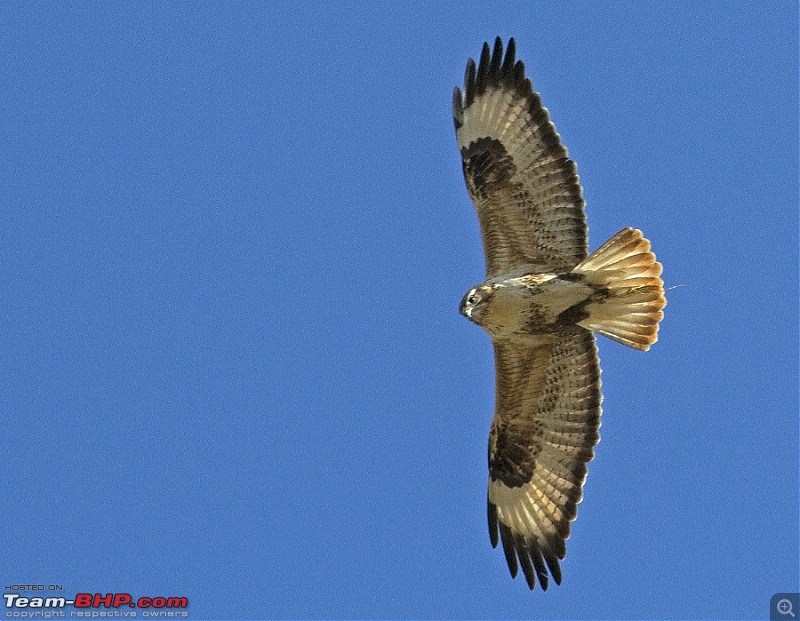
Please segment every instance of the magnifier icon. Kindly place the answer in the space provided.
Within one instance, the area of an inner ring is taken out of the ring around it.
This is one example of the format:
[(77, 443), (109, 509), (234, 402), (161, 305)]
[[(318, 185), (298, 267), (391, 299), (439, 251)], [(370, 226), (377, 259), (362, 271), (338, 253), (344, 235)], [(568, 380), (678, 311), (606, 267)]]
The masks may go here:
[(778, 612), (783, 615), (788, 615), (795, 619), (796, 615), (793, 613), (792, 606), (792, 602), (788, 599), (782, 599), (777, 602), (776, 608)]

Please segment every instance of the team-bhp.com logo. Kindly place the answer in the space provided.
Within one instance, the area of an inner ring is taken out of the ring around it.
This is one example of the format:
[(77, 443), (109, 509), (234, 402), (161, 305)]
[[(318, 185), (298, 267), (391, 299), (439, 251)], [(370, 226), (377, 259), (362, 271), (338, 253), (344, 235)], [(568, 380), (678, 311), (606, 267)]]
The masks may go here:
[[(188, 606), (188, 597), (139, 597), (135, 599), (128, 593), (115, 593), (101, 594), (79, 593), (70, 599), (63, 597), (29, 597), (7, 592), (3, 594), (7, 617), (21, 618), (37, 616), (44, 617), (41, 613), (45, 610), (54, 611), (71, 606), (78, 610), (69, 611), (70, 617), (137, 616), (135, 612), (113, 615), (100, 609), (141, 609), (141, 617), (185, 617), (189, 615), (185, 610)], [(23, 611), (32, 613), (37, 609), (41, 614), (23, 614)], [(57, 616), (65, 616), (63, 611)]]

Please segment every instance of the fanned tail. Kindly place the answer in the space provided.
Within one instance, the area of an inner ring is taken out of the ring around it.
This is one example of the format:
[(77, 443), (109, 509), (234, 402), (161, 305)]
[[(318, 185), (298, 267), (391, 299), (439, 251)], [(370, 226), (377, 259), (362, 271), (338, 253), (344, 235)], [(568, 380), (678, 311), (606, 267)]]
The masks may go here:
[(605, 293), (587, 307), (588, 317), (578, 324), (635, 349), (646, 351), (656, 342), (658, 329), (666, 302), (661, 276), (662, 266), (651, 251), (651, 244), (638, 229), (626, 228), (619, 232), (574, 268), (573, 272), (583, 275), (589, 283), (598, 287)]

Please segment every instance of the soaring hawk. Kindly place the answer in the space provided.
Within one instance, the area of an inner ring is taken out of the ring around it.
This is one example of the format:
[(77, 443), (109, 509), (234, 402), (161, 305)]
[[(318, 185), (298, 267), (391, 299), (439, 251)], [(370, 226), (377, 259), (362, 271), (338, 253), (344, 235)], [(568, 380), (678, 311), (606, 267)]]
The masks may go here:
[(506, 52), (499, 36), (492, 51), (485, 42), (479, 62), (467, 61), (464, 90), (454, 89), (453, 115), (466, 183), (479, 219), (486, 261), (486, 280), (465, 294), (459, 311), (488, 332), (494, 344), (496, 375), (496, 404), (489, 440), (488, 522), (492, 546), (501, 541), (512, 578), (520, 565), (530, 589), (548, 587), (548, 571), (558, 585), (562, 580), (559, 562), (565, 556), (571, 521), (575, 519), (589, 462), (599, 439), (601, 409), (600, 370), (593, 331), (644, 352), (655, 342), (665, 300), (660, 266), (640, 230), (625, 228), (587, 257), (587, 231), (582, 193), (576, 168), (525, 73), (523, 62), (515, 60), (515, 41), (510, 38)]

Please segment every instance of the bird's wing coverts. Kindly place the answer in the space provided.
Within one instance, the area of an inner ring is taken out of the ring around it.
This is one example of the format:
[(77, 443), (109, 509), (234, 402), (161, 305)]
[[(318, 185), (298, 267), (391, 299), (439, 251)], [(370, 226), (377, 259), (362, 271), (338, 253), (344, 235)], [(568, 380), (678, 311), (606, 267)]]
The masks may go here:
[(457, 87), (454, 92), (453, 113), (458, 143), (461, 151), (465, 180), (479, 217), (486, 259), (487, 275), (491, 276), (525, 266), (539, 272), (560, 272), (569, 270), (587, 256), (587, 236), (582, 191), (574, 162), (569, 159), (546, 109), (525, 74), (523, 61), (515, 61), (515, 41), (510, 39), (504, 57), (502, 40), (498, 36), (492, 52), (485, 43), (477, 67), (472, 59), (468, 60), (463, 94)]
[(548, 585), (548, 569), (557, 585), (561, 580), (559, 561), (565, 557), (565, 540), (569, 537), (571, 521), (575, 519), (587, 471), (586, 463), (594, 457), (593, 448), (599, 440), (601, 405), (599, 361), (593, 335), (588, 331), (576, 327), (560, 335), (548, 335), (530, 343), (508, 342), (495, 344), (496, 380), (497, 384), (495, 413), (489, 441), (489, 468), (488, 513), (490, 536), (494, 547), (501, 540), (511, 574), (515, 577), (520, 564), (530, 588), (538, 581), (544, 590)]

